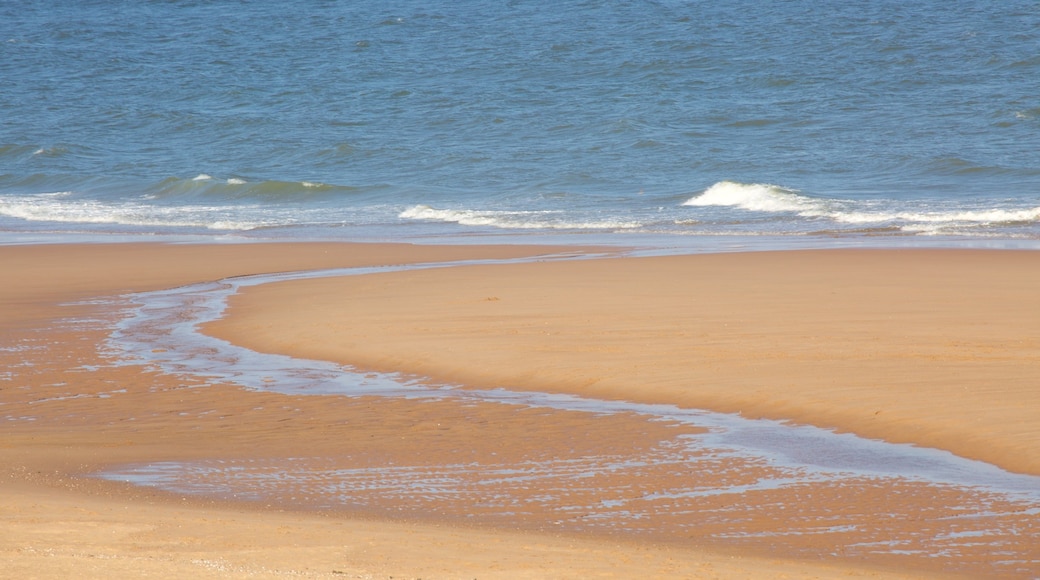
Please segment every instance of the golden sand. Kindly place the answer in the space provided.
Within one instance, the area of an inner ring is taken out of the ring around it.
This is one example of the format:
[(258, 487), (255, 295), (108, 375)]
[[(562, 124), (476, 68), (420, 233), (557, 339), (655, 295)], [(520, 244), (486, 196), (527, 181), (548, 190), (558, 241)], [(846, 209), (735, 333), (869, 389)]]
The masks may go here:
[(255, 349), (347, 363), (363, 369), (404, 372), (470, 386), (574, 393), (604, 398), (667, 403), (808, 423), (881, 439), (942, 449), (1017, 471), (1040, 474), (1040, 252), (924, 250), (879, 251), (851, 250), (726, 254), (481, 266), (273, 284), (249, 290), (232, 300), (231, 316), (208, 330)]
[[(261, 502), (168, 493), (90, 477), (102, 470), (149, 462), (222, 462), (250, 472), (302, 470), (306, 474), (398, 466), (442, 476), (444, 464), (519, 466), (608, 456), (643, 458), (687, 428), (624, 414), (605, 416), (484, 404), (269, 394), (164, 375), (140, 366), (114, 366), (98, 347), (115, 315), (103, 305), (56, 306), (71, 301), (258, 272), (556, 253), (559, 249), (300, 244), (233, 246), (65, 246), (0, 248), (0, 268), (11, 282), (0, 289), (0, 490), (0, 577), (324, 577), (523, 578), (646, 577), (737, 578), (926, 577), (944, 570), (915, 561), (900, 574), (904, 560), (837, 554), (833, 537), (806, 535), (776, 544), (723, 542), (703, 529), (670, 540), (659, 535), (554, 531), (548, 512), (533, 508), (511, 520), (434, 498), (371, 496), (369, 504), (326, 507), (275, 490)], [(479, 266), (253, 287), (235, 301), (229, 319), (208, 329), (260, 349), (338, 360), (372, 369), (410, 372), (473, 386), (502, 386), (687, 405), (797, 420), (957, 451), (1025, 471), (1036, 471), (1036, 396), (1027, 386), (1038, 357), (1035, 298), (1037, 258), (1028, 252), (811, 252)], [(802, 491), (801, 519), (859, 518), (901, 494), (899, 509), (941, 522), (946, 508), (975, 500), (910, 485), (842, 490), (825, 485)], [(729, 499), (763, 526), (789, 525), (765, 494)], [(638, 477), (601, 477), (602, 486), (663, 486), (675, 474), (650, 470)], [(706, 485), (748, 477), (759, 466), (716, 462), (719, 472), (702, 474)], [(985, 549), (965, 554), (956, 571), (972, 576), (990, 569)], [(1035, 558), (1036, 517), (1021, 515), (1025, 557)], [(878, 521), (896, 534), (920, 528)], [(568, 493), (593, 493), (579, 481)]]

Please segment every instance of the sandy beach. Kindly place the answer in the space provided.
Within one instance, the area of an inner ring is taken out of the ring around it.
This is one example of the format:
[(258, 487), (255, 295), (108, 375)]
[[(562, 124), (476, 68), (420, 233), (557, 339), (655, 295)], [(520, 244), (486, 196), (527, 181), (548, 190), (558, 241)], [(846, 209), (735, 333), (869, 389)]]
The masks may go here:
[(793, 420), (887, 440), (943, 449), (1019, 472), (1040, 474), (1040, 374), (1040, 253), (930, 250), (854, 251), (769, 252), (473, 267), (275, 284), (251, 290), (232, 300), (232, 316), (209, 331), (255, 349), (348, 363), (363, 369), (404, 372), (468, 386), (574, 393), (647, 402), (665, 402), (761, 417)]
[[(576, 578), (580, 577), (809, 578), (1036, 577), (1040, 555), (1036, 508), (968, 490), (905, 482), (853, 480), (744, 494), (705, 494), (666, 517), (627, 521), (617, 510), (596, 521), (560, 518), (560, 504), (593, 505), (605, 489), (648, 495), (692, 476), (664, 462), (631, 471), (602, 468), (662, 454), (679, 438), (704, 429), (629, 413), (600, 414), (470, 402), (285, 395), (161, 373), (144, 365), (119, 365), (102, 346), (121, 310), (101, 298), (255, 273), (561, 254), (568, 248), (338, 244), (149, 245), (0, 246), (0, 305), (0, 518), (0, 578), (139, 577)], [(672, 405), (810, 424), (877, 439), (940, 449), (1019, 473), (1040, 474), (1040, 390), (1035, 389), (1040, 350), (1040, 253), (938, 250), (848, 251), (844, 250), (559, 261), (457, 267), (265, 284), (233, 297), (227, 317), (204, 331), (258, 351), (340, 362), (365, 371), (398, 372), (473, 389), (500, 388)], [(182, 465), (203, 485), (229, 470), (254, 477), (208, 496), (139, 486), (97, 474), (155, 464)], [(703, 489), (736, 489), (773, 466), (704, 453)], [(985, 538), (957, 545), (952, 559), (851, 548), (903, 537), (910, 548), (934, 549), (936, 539)], [(570, 465), (596, 474), (552, 479), (552, 490), (515, 482), (515, 472)], [(517, 508), (505, 510), (486, 497), (490, 472)], [(449, 480), (480, 503), (452, 499), (429, 482)], [(420, 492), (389, 495), (388, 472)], [(330, 504), (328, 489), (347, 486), (352, 501)], [(1000, 514), (975, 526), (965, 509)]]

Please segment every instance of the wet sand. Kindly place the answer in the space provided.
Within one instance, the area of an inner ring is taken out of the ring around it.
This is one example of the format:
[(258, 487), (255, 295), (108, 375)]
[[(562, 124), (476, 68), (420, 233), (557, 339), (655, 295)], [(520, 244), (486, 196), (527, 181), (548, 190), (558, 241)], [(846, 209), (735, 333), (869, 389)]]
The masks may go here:
[[(224, 465), (243, 472), (302, 473), (312, 481), (332, 473), (372, 473), (407, 468), (418, 483), (445, 476), (444, 465), (525, 466), (602, 457), (645, 457), (690, 428), (628, 415), (596, 415), (495, 405), (318, 396), (297, 397), (203, 384), (199, 379), (167, 376), (139, 366), (117, 366), (98, 348), (117, 313), (103, 304), (58, 307), (58, 303), (255, 272), (545, 253), (531, 248), (447, 248), (338, 245), (256, 246), (89, 246), (0, 248), (0, 264), (13, 281), (1, 290), (0, 405), (3, 573), (19, 577), (163, 575), (167, 577), (588, 577), (926, 577), (944, 570), (898, 559), (837, 554), (833, 537), (770, 543), (719, 541), (707, 530), (670, 538), (661, 535), (555, 529), (530, 489), (510, 492), (535, 506), (514, 517), (414, 494), (356, 494), (354, 504), (329, 506), (307, 485), (272, 487), (263, 498), (225, 493), (203, 498), (88, 477), (103, 470), (155, 462)], [(338, 360), (371, 369), (408, 371), (474, 386), (505, 386), (688, 404), (812, 422), (900, 439), (900, 417), (926, 426), (909, 432), (962, 451), (996, 449), (990, 460), (1024, 471), (1034, 470), (1036, 394), (1025, 388), (1038, 357), (1035, 298), (1037, 259), (1028, 253), (868, 253), (842, 256), (828, 253), (713, 256), (477, 267), (276, 284), (251, 289), (235, 301), (228, 321), (208, 329), (255, 347)], [(963, 390), (980, 392), (929, 406), (922, 401), (931, 393), (834, 385), (833, 377), (855, 378), (847, 369), (811, 382), (802, 367), (808, 359), (822, 376), (853, 361), (872, 361), (926, 391), (929, 359), (942, 369), (953, 356), (942, 345), (962, 355), (951, 372)], [(846, 493), (822, 486), (803, 497), (803, 515), (823, 521), (853, 505), (858, 514), (885, 503), (893, 490), (860, 488), (856, 504)], [(891, 300), (897, 311), (882, 315), (888, 280), (858, 294), (851, 257), (868, 269), (898, 268), (910, 288), (928, 278), (931, 300)], [(928, 317), (935, 342), (895, 332), (870, 336), (885, 320), (915, 315)], [(962, 499), (924, 494), (912, 485), (901, 489), (907, 513), (934, 513)], [(724, 288), (742, 280), (755, 257), (775, 268), (744, 289), (690, 294), (691, 279)], [(934, 270), (961, 265), (960, 288), (972, 288), (966, 317), (945, 311), (958, 292)], [(723, 458), (705, 484), (736, 483), (760, 466), (725, 463)], [(729, 497), (712, 509), (748, 510), (763, 522), (776, 513)], [(984, 550), (965, 554), (962, 574), (986, 570)], [(675, 473), (651, 472), (620, 485), (662, 485)], [(871, 433), (853, 419), (865, 406), (883, 428)], [(808, 320), (779, 317), (796, 306), (829, 314)], [(1036, 535), (1034, 514), (1017, 521), (1027, 546)], [(980, 295), (1001, 306), (1002, 318), (978, 309)], [(565, 492), (595, 496), (595, 488), (578, 479)], [(998, 375), (981, 384), (965, 369)], [(691, 365), (663, 364), (681, 353)], [(799, 274), (784, 257), (807, 263)], [(766, 300), (748, 312), (749, 298)], [(830, 290), (843, 298), (826, 303)], [(682, 297), (685, 308), (668, 311)], [(947, 429), (960, 419), (960, 434)]]

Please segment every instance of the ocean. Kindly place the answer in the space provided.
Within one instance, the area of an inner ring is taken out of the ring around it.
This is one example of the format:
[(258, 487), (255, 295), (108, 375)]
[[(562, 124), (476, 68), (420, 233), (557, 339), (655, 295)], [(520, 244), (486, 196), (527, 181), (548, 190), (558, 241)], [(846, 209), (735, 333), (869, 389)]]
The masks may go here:
[(56, 0), (0, 4), (0, 244), (83, 239), (283, 239), (618, 243), (690, 248), (888, 245), (931, 245), (1040, 248), (1040, 5), (1031, 0), (714, 2), (683, 0), (641, 1), (491, 2), (341, 1)]

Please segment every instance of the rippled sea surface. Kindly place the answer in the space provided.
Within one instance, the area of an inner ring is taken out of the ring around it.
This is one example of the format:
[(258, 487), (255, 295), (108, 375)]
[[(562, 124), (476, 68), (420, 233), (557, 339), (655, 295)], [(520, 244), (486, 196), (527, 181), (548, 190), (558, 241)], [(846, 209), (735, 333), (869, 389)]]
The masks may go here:
[(967, 240), (1032, 244), (1040, 242), (1040, 11), (1034, 1), (880, 2), (797, 1), (780, 3), (673, 1), (647, 2), (236, 2), (92, 1), (0, 4), (0, 237), (13, 241), (63, 233), (102, 235), (117, 233), (349, 239), (596, 234), (601, 238), (750, 236), (807, 239)]

